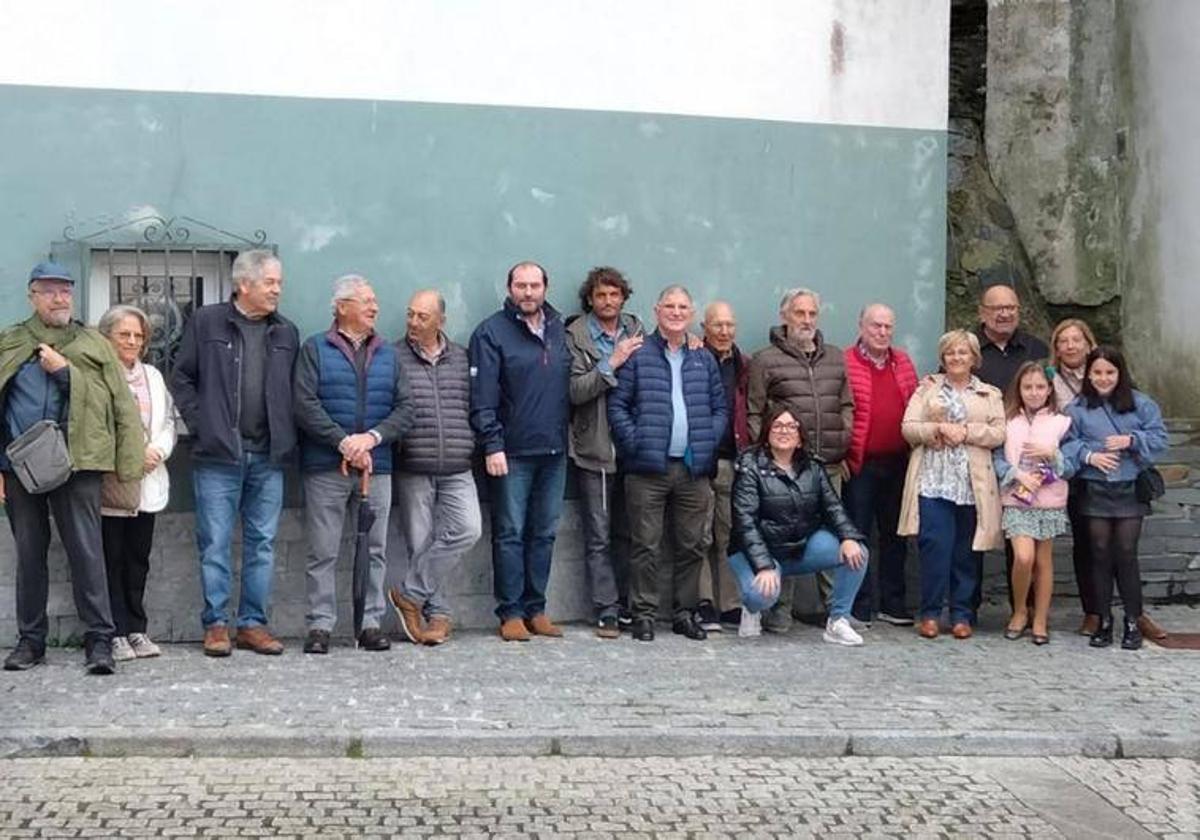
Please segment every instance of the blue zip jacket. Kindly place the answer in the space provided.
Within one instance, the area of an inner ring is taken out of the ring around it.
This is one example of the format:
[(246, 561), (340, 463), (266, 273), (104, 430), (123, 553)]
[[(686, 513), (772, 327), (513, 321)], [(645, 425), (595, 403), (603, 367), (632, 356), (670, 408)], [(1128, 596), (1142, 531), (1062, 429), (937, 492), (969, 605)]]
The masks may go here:
[[(1077, 478), (1094, 481), (1133, 481), (1141, 469), (1151, 465), (1168, 448), (1168, 437), (1159, 406), (1151, 398), (1134, 390), (1134, 411), (1117, 413), (1106, 400), (1094, 408), (1088, 406), (1085, 397), (1079, 396), (1068, 405), (1066, 412), (1073, 422), (1063, 444), (1063, 454), (1075, 464)], [(1119, 452), (1120, 460), (1116, 470), (1109, 475), (1086, 463), (1087, 455), (1105, 450), (1104, 441), (1110, 435), (1133, 435), (1132, 448)]]
[[(666, 472), (673, 417), (671, 369), (666, 356), (666, 342), (657, 329), (617, 371), (617, 386), (608, 396), (608, 418), (614, 443), (624, 471), (643, 474), (662, 474)], [(685, 346), (682, 367), (683, 395), (688, 417), (688, 445), (683, 459), (693, 477), (709, 476), (715, 471), (717, 447), (729, 421), (729, 411), (718, 367), (712, 354), (706, 348), (690, 349)]]
[(566, 453), (569, 415), (569, 386), (570, 354), (566, 345), (564, 325), (559, 313), (547, 303), (543, 306), (544, 328), (543, 339), (531, 332), (511, 298), (506, 298), (503, 308), (478, 325), (469, 342), (470, 380), (470, 423), (485, 456), (504, 451), (508, 457), (553, 455)]

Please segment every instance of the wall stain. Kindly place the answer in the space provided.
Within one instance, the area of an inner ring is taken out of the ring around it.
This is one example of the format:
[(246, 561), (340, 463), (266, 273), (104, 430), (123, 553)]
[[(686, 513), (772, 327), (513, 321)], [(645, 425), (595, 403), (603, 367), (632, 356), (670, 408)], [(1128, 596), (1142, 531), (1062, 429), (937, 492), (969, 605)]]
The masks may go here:
[(844, 25), (839, 21), (834, 21), (831, 29), (830, 40), (830, 68), (832, 76), (839, 76), (844, 73), (845, 57), (845, 45), (846, 37)]

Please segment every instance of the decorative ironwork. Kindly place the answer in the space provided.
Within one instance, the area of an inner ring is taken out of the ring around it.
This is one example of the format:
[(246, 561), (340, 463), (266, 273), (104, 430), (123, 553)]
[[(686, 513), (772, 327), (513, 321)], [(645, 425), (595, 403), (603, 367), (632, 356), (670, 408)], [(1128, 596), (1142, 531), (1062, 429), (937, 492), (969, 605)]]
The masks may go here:
[(63, 240), (84, 243), (96, 243), (107, 234), (121, 231), (140, 230), (141, 237), (147, 243), (164, 246), (184, 244), (190, 242), (193, 227), (220, 235), (229, 241), (252, 246), (264, 246), (268, 238), (265, 230), (257, 229), (247, 236), (234, 233), (186, 215), (173, 216), (169, 219), (158, 215), (147, 215), (98, 230), (81, 236), (76, 235), (75, 224), (68, 224), (63, 231)]

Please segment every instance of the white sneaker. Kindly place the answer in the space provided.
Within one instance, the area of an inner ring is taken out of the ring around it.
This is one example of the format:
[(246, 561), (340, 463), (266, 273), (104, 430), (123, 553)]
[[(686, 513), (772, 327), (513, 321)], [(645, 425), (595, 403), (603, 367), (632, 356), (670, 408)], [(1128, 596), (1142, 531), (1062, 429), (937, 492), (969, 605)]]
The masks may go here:
[(762, 635), (761, 617), (760, 613), (751, 612), (744, 608), (742, 608), (738, 632), (738, 637), (758, 637)]
[(112, 653), (114, 661), (120, 662), (134, 660), (137, 656), (128, 639), (123, 636), (115, 636), (112, 641)]
[(129, 635), (129, 644), (137, 658), (147, 658), (156, 657), (161, 655), (161, 648), (156, 644), (144, 633), (134, 633)]
[(824, 642), (849, 646), (859, 646), (863, 644), (863, 639), (853, 628), (845, 616), (834, 620), (828, 620), (823, 636)]

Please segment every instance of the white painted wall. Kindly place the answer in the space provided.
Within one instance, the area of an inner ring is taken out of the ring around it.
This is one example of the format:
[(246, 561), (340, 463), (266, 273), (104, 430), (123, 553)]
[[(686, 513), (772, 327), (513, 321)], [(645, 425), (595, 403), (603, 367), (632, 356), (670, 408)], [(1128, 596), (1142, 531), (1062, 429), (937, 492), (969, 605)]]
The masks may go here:
[(626, 111), (944, 130), (947, 116), (949, 0), (471, 0), (212, 0), (177, 3), (160, 0), (41, 0), (0, 4), (0, 84), (482, 104)]

